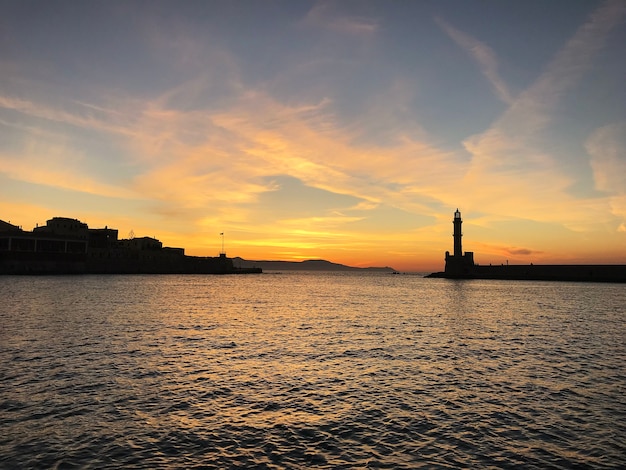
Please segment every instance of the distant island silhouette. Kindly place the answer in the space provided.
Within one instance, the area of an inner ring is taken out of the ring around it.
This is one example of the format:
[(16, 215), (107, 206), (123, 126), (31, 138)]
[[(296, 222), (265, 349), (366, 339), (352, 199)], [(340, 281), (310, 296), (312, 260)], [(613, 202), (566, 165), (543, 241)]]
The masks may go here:
[(462, 219), (458, 208), (454, 214), (453, 225), (454, 250), (452, 255), (446, 250), (445, 257), (445, 271), (434, 273), (425, 276), (431, 278), (467, 279), (534, 280), (592, 282), (626, 282), (626, 265), (537, 265), (533, 264), (523, 265), (505, 265), (487, 266), (479, 265), (474, 262), (474, 252), (462, 252)]
[(300, 261), (272, 261), (268, 260), (260, 261), (254, 261), (246, 260), (238, 257), (234, 257), (233, 262), (234, 266), (246, 269), (250, 269), (258, 266), (264, 270), (281, 271), (362, 271), (385, 272), (396, 272), (392, 267), (366, 267), (364, 268), (348, 266), (320, 259), (315, 259)]
[(234, 266), (232, 261), (223, 251), (216, 257), (185, 256), (184, 248), (164, 247), (159, 240), (149, 237), (136, 237), (132, 235), (127, 239), (118, 239), (118, 229), (107, 228), (93, 229), (76, 219), (61, 217), (55, 217), (47, 221), (45, 226), (37, 227), (30, 231), (25, 231), (18, 227), (0, 219), (0, 274), (17, 274), (24, 275), (47, 274), (240, 274), (261, 273), (262, 269), (258, 267), (243, 268)]

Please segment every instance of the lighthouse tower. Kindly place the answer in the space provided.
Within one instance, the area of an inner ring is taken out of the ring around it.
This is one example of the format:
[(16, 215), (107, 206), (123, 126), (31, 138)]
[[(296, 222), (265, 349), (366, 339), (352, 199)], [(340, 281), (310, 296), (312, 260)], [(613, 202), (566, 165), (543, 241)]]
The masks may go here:
[(462, 250), (462, 221), (461, 214), (458, 207), (454, 214), (453, 224), (454, 230), (453, 234), (454, 242), (454, 250), (453, 255), (450, 255), (449, 251), (446, 251), (445, 266), (445, 271), (446, 277), (457, 278), (470, 277), (474, 265), (473, 252), (467, 252), (464, 254)]
[(461, 227), (462, 223), (461, 214), (457, 207), (457, 209), (455, 212), (453, 221), (454, 231), (453, 235), (454, 239), (454, 257), (463, 257), (462, 250), (462, 232)]

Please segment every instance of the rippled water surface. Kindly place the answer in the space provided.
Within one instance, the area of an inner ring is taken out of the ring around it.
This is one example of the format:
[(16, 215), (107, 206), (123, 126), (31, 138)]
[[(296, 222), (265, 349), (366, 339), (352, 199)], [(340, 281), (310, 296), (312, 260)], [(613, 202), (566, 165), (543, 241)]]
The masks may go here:
[(448, 281), (411, 275), (310, 273), (267, 274), (244, 276), (128, 276), (0, 277), (0, 468), (514, 468), (617, 468), (626, 465), (626, 291), (625, 285), (532, 282)]

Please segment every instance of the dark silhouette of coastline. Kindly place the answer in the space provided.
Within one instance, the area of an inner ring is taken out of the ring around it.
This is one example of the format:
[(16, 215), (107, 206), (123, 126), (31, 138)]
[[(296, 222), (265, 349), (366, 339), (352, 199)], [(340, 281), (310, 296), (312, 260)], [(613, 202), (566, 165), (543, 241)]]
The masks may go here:
[(626, 282), (626, 265), (513, 265), (483, 266), (474, 263), (474, 252), (462, 252), (462, 232), (461, 228), (462, 222), (461, 215), (458, 208), (454, 215), (453, 223), (454, 229), (454, 251), (452, 255), (447, 251), (445, 255), (445, 271), (429, 274), (427, 278), (468, 279), (533, 280), (592, 282), (617, 282), (622, 283)]
[(396, 272), (392, 267), (369, 267), (363, 268), (353, 267), (319, 259), (299, 261), (274, 261), (270, 260), (258, 261), (251, 261), (237, 257), (232, 260), (236, 267), (248, 268), (259, 267), (264, 270), (285, 271), (361, 271), (384, 272)]
[(55, 217), (47, 221), (45, 226), (37, 227), (30, 232), (23, 230), (19, 227), (0, 220), (0, 274), (36, 275), (41, 274), (235, 274), (262, 273), (261, 267), (243, 268), (234, 267), (232, 259), (222, 253), (217, 257), (201, 257), (185, 255), (184, 248), (163, 247), (162, 243), (154, 238), (146, 237), (118, 239), (118, 230), (106, 227), (102, 229), (91, 229), (79, 220), (61, 217)]

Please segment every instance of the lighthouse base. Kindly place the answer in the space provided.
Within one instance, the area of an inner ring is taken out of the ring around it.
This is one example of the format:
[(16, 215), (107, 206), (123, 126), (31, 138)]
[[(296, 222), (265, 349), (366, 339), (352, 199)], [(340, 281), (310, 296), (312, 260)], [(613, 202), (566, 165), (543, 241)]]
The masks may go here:
[(453, 255), (446, 251), (445, 263), (445, 276), (449, 278), (468, 278), (472, 277), (475, 265), (474, 262), (473, 252), (465, 252), (463, 256)]

